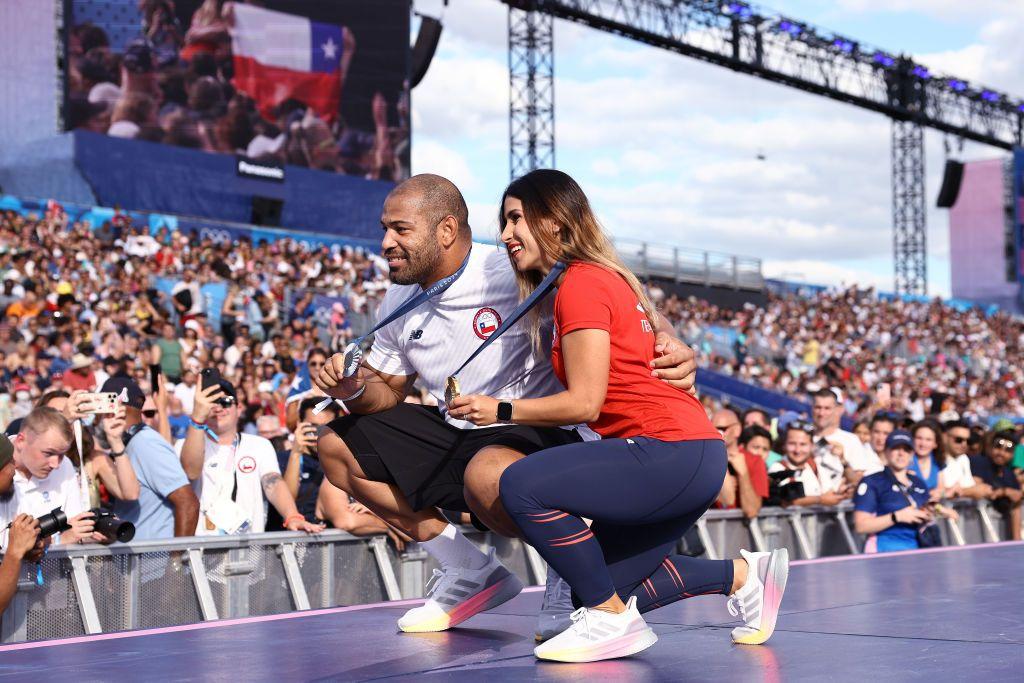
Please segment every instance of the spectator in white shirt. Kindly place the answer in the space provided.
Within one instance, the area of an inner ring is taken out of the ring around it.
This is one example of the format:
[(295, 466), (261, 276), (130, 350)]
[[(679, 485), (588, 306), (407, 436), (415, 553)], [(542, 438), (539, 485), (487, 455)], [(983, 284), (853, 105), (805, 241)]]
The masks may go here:
[(294, 499), (281, 475), (276, 453), (269, 440), (253, 434), (240, 434), (237, 428), (239, 412), (235, 387), (224, 379), (217, 383), (197, 391), (187, 436), (175, 443), (182, 465), (200, 500), (200, 516), (196, 534), (264, 532), (266, 520), (264, 496), (282, 517), (286, 529), (314, 533), (324, 530), (324, 525), (309, 523), (298, 510)]
[(990, 486), (983, 482), (977, 484), (972, 473), (968, 452), (970, 435), (970, 428), (963, 420), (955, 420), (943, 423), (942, 428), (946, 451), (946, 464), (943, 470), (943, 477), (946, 484), (949, 488), (946, 492), (947, 497), (953, 497), (957, 493), (962, 497), (976, 499), (987, 499), (992, 490)]
[(183, 412), (187, 414), (191, 414), (194, 403), (194, 398), (196, 391), (197, 376), (195, 372), (191, 370), (185, 370), (182, 375), (182, 381), (176, 385), (173, 392), (173, 396), (181, 402)]
[[(74, 467), (65, 455), (73, 444), (73, 432), (70, 424), (59, 411), (49, 407), (36, 407), (24, 418), (19, 432), (12, 440), (15, 469), (12, 495), (8, 500), (0, 502), (0, 527), (4, 527), (22, 512), (36, 518), (60, 507), (64, 512), (71, 527), (54, 538), (55, 543), (80, 543), (105, 540), (102, 535), (94, 533), (94, 521), (83, 500), (77, 474)], [(0, 546), (6, 546), (7, 534), (6, 529), (0, 535)]]
[[(872, 459), (865, 453), (866, 449), (857, 436), (840, 428), (844, 402), (842, 393), (838, 388), (821, 389), (813, 395), (813, 410), (815, 457), (820, 477), (827, 482), (830, 489), (839, 490), (843, 481), (855, 486), (868, 470), (872, 468)], [(821, 444), (822, 440), (828, 443), (828, 448)]]
[(848, 490), (838, 491), (834, 487), (836, 480), (823, 480), (820, 476), (812, 455), (813, 446), (811, 426), (799, 421), (790, 424), (783, 437), (784, 451), (784, 459), (769, 467), (769, 473), (794, 472), (791, 476), (780, 479), (774, 476), (780, 488), (792, 483), (800, 483), (803, 488), (803, 495), (783, 501), (784, 504), (802, 506), (825, 505), (829, 506), (836, 505), (851, 496)]

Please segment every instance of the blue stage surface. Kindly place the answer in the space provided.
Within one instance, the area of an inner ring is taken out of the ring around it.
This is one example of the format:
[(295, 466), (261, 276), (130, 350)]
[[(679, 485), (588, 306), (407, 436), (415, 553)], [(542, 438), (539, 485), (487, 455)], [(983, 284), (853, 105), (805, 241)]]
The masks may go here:
[(537, 663), (532, 654), (534, 625), (541, 598), (540, 589), (531, 589), (495, 611), (479, 615), (447, 633), (397, 634), (394, 621), (413, 601), (341, 608), (0, 647), (0, 679), (99, 681), (373, 681), (377, 680), (540, 681), (871, 681), (1020, 680), (1024, 675), (1024, 594), (1015, 581), (1024, 566), (1024, 543), (1006, 543), (866, 557), (834, 558), (794, 563), (776, 634), (765, 646), (735, 646), (730, 640), (731, 621), (721, 596), (695, 598), (646, 615), (659, 637), (658, 644), (633, 658), (590, 664)]

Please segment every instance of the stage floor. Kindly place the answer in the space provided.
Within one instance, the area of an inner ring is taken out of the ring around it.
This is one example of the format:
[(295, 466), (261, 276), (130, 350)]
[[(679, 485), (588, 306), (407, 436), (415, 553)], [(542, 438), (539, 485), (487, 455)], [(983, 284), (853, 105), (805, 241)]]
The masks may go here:
[(431, 634), (396, 634), (395, 619), (416, 601), (349, 607), (34, 643), (0, 646), (0, 679), (99, 681), (319, 681), (433, 680), (652, 681), (891, 681), (1003, 680), (1024, 678), (1024, 594), (1015, 580), (1024, 567), (1024, 543), (1009, 543), (867, 557), (834, 558), (794, 563), (775, 636), (765, 646), (735, 646), (728, 636), (733, 625), (721, 596), (696, 597), (646, 615), (659, 637), (658, 644), (633, 658), (590, 664), (538, 663), (532, 655), (534, 625), (541, 598), (540, 589), (531, 589), (493, 612), (478, 615), (450, 632)]

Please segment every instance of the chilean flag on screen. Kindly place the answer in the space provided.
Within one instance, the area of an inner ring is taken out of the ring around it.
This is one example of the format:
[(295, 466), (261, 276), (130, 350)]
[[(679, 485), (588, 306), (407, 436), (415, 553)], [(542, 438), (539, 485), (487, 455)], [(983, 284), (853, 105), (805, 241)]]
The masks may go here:
[(273, 109), (286, 99), (293, 98), (305, 103), (322, 118), (332, 122), (337, 116), (340, 104), (342, 77), (340, 64), (344, 48), (342, 26), (317, 23), (303, 17), (242, 4), (234, 3), (234, 25), (231, 29), (235, 87), (253, 98), (264, 118), (273, 119)]

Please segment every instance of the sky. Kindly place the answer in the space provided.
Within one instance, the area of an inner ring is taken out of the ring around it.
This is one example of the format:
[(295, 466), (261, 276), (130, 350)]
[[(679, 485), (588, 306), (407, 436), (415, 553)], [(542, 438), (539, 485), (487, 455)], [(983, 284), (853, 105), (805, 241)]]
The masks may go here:
[[(892, 290), (890, 123), (886, 117), (569, 23), (555, 20), (556, 165), (582, 184), (607, 230), (620, 239), (643, 239), (660, 244), (761, 258), (766, 276), (818, 284), (860, 284)], [(497, 203), (509, 178), (508, 125), (507, 8), (496, 0), (450, 0), (445, 10), (441, 0), (415, 0), (416, 11), (443, 18), (444, 29), (437, 52), (424, 81), (413, 91), (413, 173), (436, 172), (453, 180), (466, 196), (476, 237), (488, 239), (497, 234)], [(931, 69), (1024, 97), (1024, 4), (1017, 0), (772, 0), (761, 6), (889, 51), (910, 54)], [(942, 133), (926, 131), (929, 293), (950, 296), (948, 218), (945, 210), (934, 208), (945, 159)], [(1005, 155), (1000, 149), (967, 142), (962, 159), (987, 159)]]

